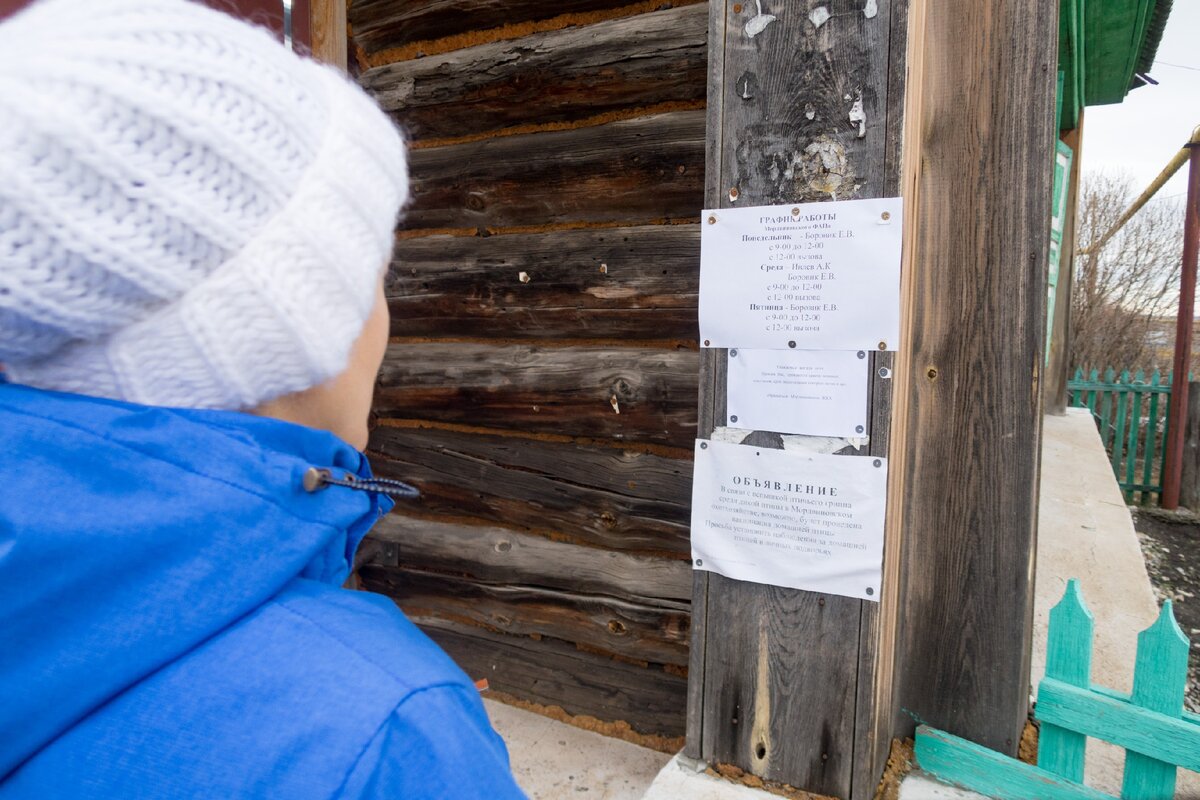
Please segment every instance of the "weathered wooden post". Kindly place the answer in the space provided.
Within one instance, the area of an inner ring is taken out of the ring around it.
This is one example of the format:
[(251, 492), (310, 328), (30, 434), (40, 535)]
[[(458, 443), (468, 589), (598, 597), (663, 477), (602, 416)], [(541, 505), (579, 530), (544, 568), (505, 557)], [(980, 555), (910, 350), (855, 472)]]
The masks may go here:
[[(709, 208), (904, 195), (905, 249), (901, 294), (903, 334), (894, 366), (886, 353), (873, 355), (869, 445), (838, 452), (890, 455), (888, 525), (882, 603), (734, 581), (712, 573), (696, 572), (689, 696), (688, 754), (824, 794), (862, 799), (873, 794), (892, 736), (910, 735), (917, 719), (1013, 754), (1027, 713), (1040, 427), (1055, 81), (1056, 5), (1025, 0), (877, 0), (804, 4), (716, 0), (711, 3), (706, 202)], [(724, 351), (703, 351), (699, 435), (705, 439), (726, 425)], [(755, 431), (744, 443), (778, 447), (779, 436)]]
[(1187, 414), (1182, 456), (1179, 502), (1182, 506), (1194, 512), (1200, 510), (1200, 382), (1192, 381), (1189, 386)]

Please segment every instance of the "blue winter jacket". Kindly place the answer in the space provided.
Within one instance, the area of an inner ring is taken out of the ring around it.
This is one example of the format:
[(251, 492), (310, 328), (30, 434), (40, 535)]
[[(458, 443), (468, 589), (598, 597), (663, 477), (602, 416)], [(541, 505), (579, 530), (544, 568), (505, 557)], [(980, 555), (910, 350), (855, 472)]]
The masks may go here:
[(362, 454), (331, 434), (238, 413), (152, 408), (0, 384), (0, 799), (14, 798), (222, 798), (518, 798), (503, 743), (492, 730), (472, 682), (384, 597), (341, 589), (357, 544), (391, 502), (374, 494), (337, 485), (306, 492), (302, 476), (312, 467), (370, 475)]

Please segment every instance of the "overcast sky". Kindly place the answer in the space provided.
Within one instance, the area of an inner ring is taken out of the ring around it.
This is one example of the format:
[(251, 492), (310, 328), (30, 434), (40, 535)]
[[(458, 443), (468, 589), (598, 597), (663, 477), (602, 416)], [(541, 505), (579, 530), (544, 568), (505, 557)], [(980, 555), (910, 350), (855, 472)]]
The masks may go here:
[[(1140, 87), (1130, 92), (1122, 104), (1086, 108), (1082, 146), (1082, 166), (1085, 173), (1100, 170), (1125, 170), (1134, 177), (1138, 193), (1147, 186), (1187, 140), (1200, 121), (1200, 0), (1175, 0), (1151, 74), (1160, 84)], [(1158, 194), (1158, 198), (1186, 193), (1186, 164)]]

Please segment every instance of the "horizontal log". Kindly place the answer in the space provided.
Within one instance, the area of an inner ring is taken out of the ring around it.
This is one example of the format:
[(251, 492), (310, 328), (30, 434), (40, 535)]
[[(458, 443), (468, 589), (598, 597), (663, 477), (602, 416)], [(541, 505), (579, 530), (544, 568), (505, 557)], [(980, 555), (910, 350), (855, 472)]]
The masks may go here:
[(568, 130), (515, 135), (449, 146), (419, 149), (410, 154), (412, 204), (405, 215), (404, 226), (409, 229), (466, 228), (495, 228), (575, 222), (638, 222), (696, 217), (702, 207), (705, 124), (704, 111), (681, 111)]
[(631, 0), (561, 0), (555, 3), (547, 3), (542, 0), (403, 0), (351, 0), (348, 10), (348, 19), (354, 42), (367, 55), (413, 43), (571, 14), (588, 13), (628, 5)]
[(660, 225), (489, 236), (434, 236), (397, 240), (387, 282), (392, 336), (453, 336), (531, 338), (695, 339), (697, 332), (700, 225)]
[(391, 597), (412, 616), (463, 621), (499, 632), (523, 636), (548, 636), (626, 658), (654, 663), (686, 665), (688, 657), (689, 613), (684, 604), (668, 600), (670, 607), (646, 605), (604, 595), (580, 593), (527, 585), (482, 583), (464, 578), (395, 567), (367, 565), (358, 572), (363, 588)]
[(668, 102), (705, 99), (707, 6), (700, 4), (531, 35), (369, 69), (360, 75), (359, 82), (401, 124), (412, 139), (457, 137), (521, 125), (563, 122)]
[(381, 371), (374, 406), (378, 416), (469, 424), (502, 429), (664, 444), (691, 448), (695, 437), (698, 358), (696, 351), (588, 346), (548, 347), (521, 344), (491, 345), (475, 343), (418, 343), (390, 345)]
[(689, 544), (691, 461), (644, 453), (566, 443), (441, 431), (380, 427), (371, 434), (372, 462), (378, 474), (410, 481), (422, 490), (421, 498), (405, 506), (423, 515), (459, 518), (472, 517), (481, 521), (521, 527), (601, 548), (632, 552), (691, 554)]
[(415, 621), (474, 679), (487, 678), (492, 689), (545, 705), (555, 705), (574, 715), (590, 715), (605, 721), (625, 721), (638, 733), (680, 737), (684, 732), (687, 679), (654, 666), (644, 667), (582, 651), (567, 643), (548, 638), (537, 641), (530, 638), (497, 634), (441, 620), (427, 620), (417, 617)]
[(645, 605), (656, 605), (687, 610), (691, 601), (692, 571), (687, 561), (577, 545), (507, 528), (459, 524), (412, 518), (394, 512), (380, 520), (369, 535), (368, 563), (459, 575), (481, 582), (535, 585), (587, 594), (609, 595)]

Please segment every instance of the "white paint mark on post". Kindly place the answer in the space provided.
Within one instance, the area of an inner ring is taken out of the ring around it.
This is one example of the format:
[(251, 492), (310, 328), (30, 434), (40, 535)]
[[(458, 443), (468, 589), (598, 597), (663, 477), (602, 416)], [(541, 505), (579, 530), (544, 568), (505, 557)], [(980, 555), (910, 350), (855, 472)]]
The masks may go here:
[(851, 124), (858, 124), (857, 138), (864, 138), (866, 129), (866, 118), (861, 91), (859, 92), (848, 114)]
[(529, 283), (531, 279), (530, 275), (524, 271), (520, 271), (518, 277), (519, 281), (523, 283)]
[(828, 21), (831, 16), (830, 12), (826, 6), (818, 6), (811, 11), (808, 18), (814, 27), (819, 29), (824, 23)]
[(748, 38), (753, 38), (764, 31), (772, 22), (776, 21), (777, 17), (773, 15), (763, 13), (761, 0), (755, 0), (757, 12), (757, 14), (747, 22), (744, 28), (745, 33)]
[(878, 0), (867, 0), (866, 4), (863, 10), (864, 16), (869, 19), (878, 15)]
[(807, 103), (805, 107), (805, 115), (806, 119), (811, 120), (815, 119), (816, 114), (815, 107), (811, 103)]

